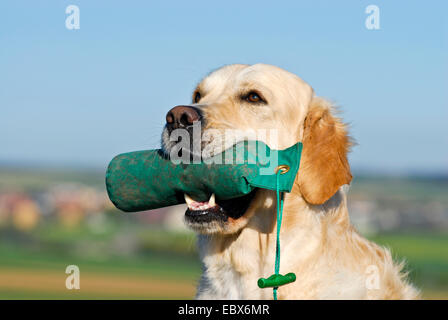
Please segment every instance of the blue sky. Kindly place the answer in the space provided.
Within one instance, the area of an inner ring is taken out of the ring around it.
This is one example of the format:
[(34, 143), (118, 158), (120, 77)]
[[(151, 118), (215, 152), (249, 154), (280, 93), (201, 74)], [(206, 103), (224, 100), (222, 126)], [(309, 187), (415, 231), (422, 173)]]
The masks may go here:
[[(166, 112), (173, 106), (189, 102), (192, 89), (205, 74), (221, 65), (233, 63), (267, 63), (277, 65), (297, 74), (313, 86), (317, 94), (328, 98), (340, 106), (345, 120), (351, 123), (351, 132), (358, 144), (350, 155), (351, 165), (356, 169), (391, 173), (448, 171), (448, 50), (447, 1), (418, 1), (406, 0), (384, 1), (300, 1), (178, 1), (60, 1), (10, 1), (0, 2), (0, 162), (104, 167), (115, 154), (127, 151), (157, 147)], [(380, 30), (366, 30), (364, 23), (367, 16), (364, 10), (370, 3), (380, 7)], [(80, 7), (80, 30), (68, 30), (65, 26), (65, 9), (70, 3)]]

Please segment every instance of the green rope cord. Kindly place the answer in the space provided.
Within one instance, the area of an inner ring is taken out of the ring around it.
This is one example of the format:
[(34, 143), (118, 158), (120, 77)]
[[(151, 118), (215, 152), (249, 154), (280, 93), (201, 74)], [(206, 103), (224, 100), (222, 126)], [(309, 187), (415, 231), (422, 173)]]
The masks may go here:
[[(284, 204), (283, 197), (284, 194), (282, 192), (280, 196), (279, 185), (279, 179), (281, 174), (281, 170), (280, 169), (277, 173), (276, 185), (277, 201), (277, 232), (276, 245), (275, 268), (275, 274), (277, 275), (279, 274), (280, 264), (280, 232), (282, 220), (283, 208), (283, 202)], [(273, 290), (273, 294), (274, 300), (277, 300), (277, 293), (278, 287), (274, 287)]]
[(273, 287), (273, 296), (274, 300), (278, 300), (278, 293), (277, 295), (278, 287), (280, 286), (291, 283), (296, 281), (296, 275), (293, 273), (288, 273), (282, 276), (279, 272), (280, 268), (280, 232), (281, 228), (283, 211), (284, 203), (284, 192), (280, 193), (279, 184), (279, 179), (281, 173), (280, 169), (276, 174), (276, 184), (277, 206), (277, 231), (276, 242), (275, 265), (275, 273), (267, 278), (259, 278), (257, 283), (259, 288)]

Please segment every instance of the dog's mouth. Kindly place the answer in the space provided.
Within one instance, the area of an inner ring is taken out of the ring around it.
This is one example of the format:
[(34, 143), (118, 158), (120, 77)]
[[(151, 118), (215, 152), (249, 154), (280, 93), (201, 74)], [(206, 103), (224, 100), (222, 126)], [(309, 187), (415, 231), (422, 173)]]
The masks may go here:
[(213, 222), (219, 222), (224, 223), (230, 220), (236, 220), (242, 217), (247, 210), (255, 194), (256, 190), (255, 190), (244, 196), (227, 200), (218, 200), (213, 193), (207, 202), (199, 202), (194, 200), (185, 193), (185, 198), (188, 208), (185, 213), (185, 218), (188, 224), (205, 224)]
[[(213, 193), (207, 201), (200, 202), (195, 200), (187, 194), (183, 194), (188, 208), (185, 213), (185, 221), (188, 227), (198, 232), (207, 234), (223, 232), (230, 233), (245, 223), (243, 217), (247, 211), (257, 190), (253, 191), (244, 196), (227, 200), (219, 199)], [(178, 150), (182, 153), (182, 158), (188, 160), (194, 160), (194, 156), (204, 157), (203, 150), (212, 144), (213, 148), (206, 153), (210, 157), (221, 151), (223, 146), (220, 144), (213, 145), (213, 137), (202, 141), (202, 135), (197, 150), (193, 147), (199, 142), (193, 139), (183, 148)], [(171, 157), (174, 145), (179, 142), (175, 139), (171, 141), (170, 136), (173, 129), (173, 125), (166, 125), (162, 134), (162, 150), (167, 157)], [(194, 137), (192, 125), (187, 127), (179, 128), (187, 131), (189, 137)], [(204, 120), (202, 116), (201, 121), (201, 129), (204, 125)], [(222, 139), (216, 139), (218, 142)]]

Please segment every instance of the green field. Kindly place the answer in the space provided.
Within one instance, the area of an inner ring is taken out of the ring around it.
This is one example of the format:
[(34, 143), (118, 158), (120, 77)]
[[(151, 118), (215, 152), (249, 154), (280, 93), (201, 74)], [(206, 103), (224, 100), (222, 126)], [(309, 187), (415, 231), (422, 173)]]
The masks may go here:
[[(194, 297), (195, 285), (200, 273), (200, 264), (192, 247), (193, 235), (156, 231), (147, 241), (154, 237), (160, 242), (165, 240), (169, 243), (178, 242), (177, 248), (169, 251), (166, 247), (156, 251), (157, 244), (147, 248), (136, 256), (88, 255), (64, 249), (56, 250), (47, 244), (47, 247), (20, 246), (4, 244), (0, 245), (0, 298), (5, 299), (139, 299), (190, 299)], [(440, 234), (391, 234), (372, 237), (371, 239), (391, 248), (396, 258), (401, 260), (406, 257), (408, 271), (413, 282), (422, 290), (423, 298), (432, 299), (436, 298), (448, 299), (448, 236)], [(66, 290), (65, 285), (65, 267), (71, 264), (79, 265), (81, 272), (81, 290)], [(52, 241), (60, 242), (60, 238), (56, 237)], [(100, 239), (91, 239), (93, 244)]]
[(448, 234), (409, 233), (404, 234), (387, 234), (371, 237), (371, 239), (384, 246), (390, 248), (396, 260), (402, 260), (406, 261), (406, 269), (409, 273), (410, 279), (422, 292), (423, 298), (438, 299), (436, 298), (448, 299)]
[[(82, 249), (72, 250), (62, 245), (59, 249), (50, 247), (0, 244), (0, 298), (5, 299), (121, 299), (189, 299), (194, 296), (194, 288), (200, 272), (200, 263), (193, 255), (162, 251), (147, 251), (131, 256), (115, 255), (111, 254), (103, 255), (92, 252), (82, 252)], [(66, 290), (65, 285), (66, 274), (65, 270), (68, 265), (76, 265), (80, 268), (81, 290)]]

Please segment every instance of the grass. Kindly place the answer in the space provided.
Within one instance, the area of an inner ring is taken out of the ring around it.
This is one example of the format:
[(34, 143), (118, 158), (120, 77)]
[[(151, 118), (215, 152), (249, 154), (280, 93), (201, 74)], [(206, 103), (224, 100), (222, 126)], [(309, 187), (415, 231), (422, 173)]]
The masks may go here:
[[(199, 261), (193, 257), (185, 256), (181, 257), (168, 253), (148, 253), (134, 257), (111, 257), (105, 258), (85, 257), (81, 255), (69, 253), (61, 254), (37, 248), (26, 248), (0, 244), (0, 299), (47, 299), (160, 299), (189, 299), (193, 298), (200, 269)], [(81, 277), (81, 290), (67, 290), (65, 286), (66, 277), (65, 270), (68, 265), (77, 265), (80, 269)]]
[[(16, 245), (0, 243), (0, 299), (143, 299), (190, 299), (194, 297), (195, 287), (200, 274), (200, 262), (194, 254), (180, 254), (176, 252), (146, 250), (138, 255), (127, 257), (113, 256), (102, 257), (88, 256), (71, 251), (59, 252), (37, 247), (20, 247)], [(406, 256), (408, 269), (413, 283), (422, 290), (424, 299), (448, 299), (448, 235), (420, 233), (416, 234), (403, 233), (401, 234), (384, 234), (370, 237), (375, 241), (392, 249), (394, 255), (399, 261)], [(66, 290), (65, 285), (65, 267), (71, 264), (79, 265), (81, 272), (81, 290)], [(186, 239), (176, 235), (176, 240), (185, 243)], [(171, 237), (166, 231), (164, 237)]]
[(422, 292), (424, 298), (441, 298), (448, 299), (448, 234), (410, 233), (404, 233), (400, 234), (385, 234), (372, 237), (372, 240), (378, 243), (390, 248), (396, 260), (406, 260), (406, 269), (409, 273), (410, 279)]

